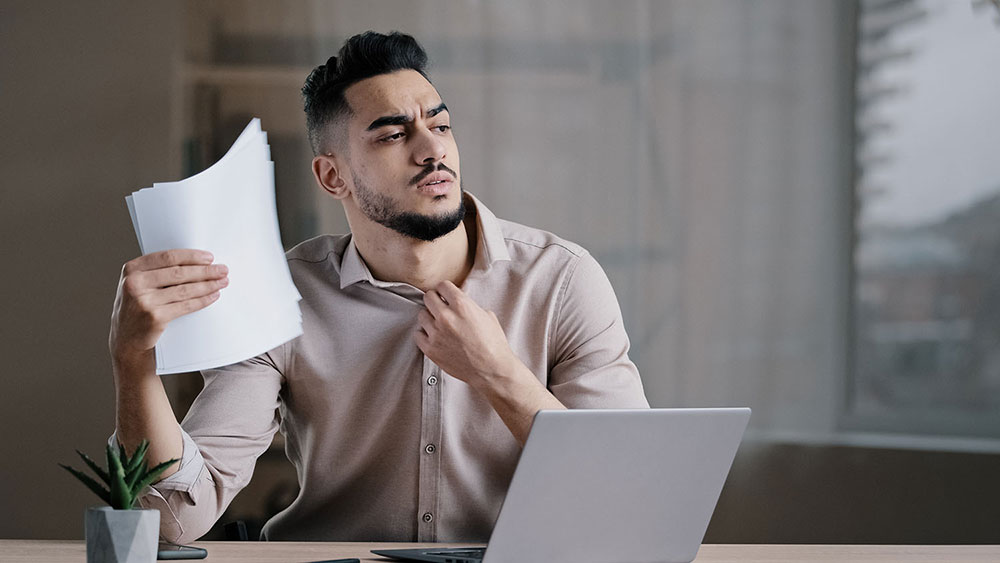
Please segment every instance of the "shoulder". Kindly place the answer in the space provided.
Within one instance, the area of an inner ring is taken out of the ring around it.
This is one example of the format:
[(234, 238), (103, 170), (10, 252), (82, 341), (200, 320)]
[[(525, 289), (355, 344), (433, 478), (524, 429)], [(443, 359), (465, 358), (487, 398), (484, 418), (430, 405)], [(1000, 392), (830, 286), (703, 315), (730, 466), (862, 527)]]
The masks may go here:
[(321, 235), (302, 242), (289, 249), (285, 254), (291, 266), (295, 263), (301, 266), (326, 262), (332, 259), (339, 264), (341, 257), (350, 240), (350, 234), (343, 235)]
[(506, 220), (498, 219), (499, 225), (509, 252), (512, 254), (512, 258), (543, 254), (555, 255), (552, 258), (560, 258), (568, 262), (574, 262), (588, 254), (584, 248), (573, 242), (547, 231)]
[(301, 291), (312, 286), (325, 288), (332, 287), (339, 287), (339, 282), (342, 262), (345, 251), (351, 239), (350, 234), (344, 235), (322, 235), (309, 239), (298, 244), (286, 252), (286, 257), (292, 278)]
[(567, 292), (588, 291), (594, 289), (596, 276), (596, 286), (605, 283), (606, 277), (601, 267), (593, 256), (583, 246), (547, 231), (504, 220), (498, 220), (510, 258), (511, 268), (515, 271), (538, 280), (547, 287), (555, 289), (555, 294), (560, 301), (564, 300)]

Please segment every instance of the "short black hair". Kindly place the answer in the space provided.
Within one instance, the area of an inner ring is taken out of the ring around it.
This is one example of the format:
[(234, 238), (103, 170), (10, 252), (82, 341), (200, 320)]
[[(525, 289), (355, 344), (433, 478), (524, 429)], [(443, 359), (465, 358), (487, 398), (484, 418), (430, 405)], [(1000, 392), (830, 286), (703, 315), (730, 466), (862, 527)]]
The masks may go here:
[(354, 36), (347, 40), (336, 55), (329, 58), (325, 64), (317, 66), (308, 76), (302, 89), (308, 136), (314, 154), (320, 154), (328, 142), (326, 130), (329, 123), (349, 114), (351, 110), (343, 94), (347, 88), (360, 81), (375, 76), (407, 69), (416, 71), (429, 80), (426, 70), (427, 54), (412, 36), (395, 31), (386, 35), (371, 30)]

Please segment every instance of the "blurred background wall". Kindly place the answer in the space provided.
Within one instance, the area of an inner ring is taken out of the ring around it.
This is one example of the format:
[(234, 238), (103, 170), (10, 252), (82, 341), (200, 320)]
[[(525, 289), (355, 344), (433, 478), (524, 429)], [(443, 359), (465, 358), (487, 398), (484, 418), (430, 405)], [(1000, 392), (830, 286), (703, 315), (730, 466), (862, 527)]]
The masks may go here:
[[(961, 0), (533, 1), (186, 1), (137, 7), (133, 3), (5, 2), (0, 5), (1, 230), (4, 308), (0, 344), (8, 361), (2, 404), (3, 421), (0, 538), (81, 538), (83, 509), (96, 501), (55, 464), (73, 461), (75, 447), (96, 455), (113, 426), (113, 393), (106, 342), (109, 315), (121, 264), (139, 252), (122, 198), (134, 189), (193, 174), (218, 159), (252, 115), (261, 118), (273, 150), (283, 243), (288, 247), (320, 232), (347, 232), (343, 212), (313, 184), (298, 90), (311, 67), (324, 62), (348, 36), (369, 29), (413, 33), (431, 55), (431, 77), (449, 106), (462, 155), (465, 185), (502, 217), (555, 232), (588, 248), (604, 266), (616, 289), (650, 401), (655, 407), (750, 405), (754, 416), (706, 538), (710, 542), (1000, 543), (1000, 357), (996, 343), (1000, 330), (1000, 198), (1000, 97), (1000, 34), (996, 10)], [(279, 437), (221, 523), (243, 518), (254, 528), (293, 499), (297, 487)], [(199, 375), (165, 378), (179, 417), (200, 387)]]

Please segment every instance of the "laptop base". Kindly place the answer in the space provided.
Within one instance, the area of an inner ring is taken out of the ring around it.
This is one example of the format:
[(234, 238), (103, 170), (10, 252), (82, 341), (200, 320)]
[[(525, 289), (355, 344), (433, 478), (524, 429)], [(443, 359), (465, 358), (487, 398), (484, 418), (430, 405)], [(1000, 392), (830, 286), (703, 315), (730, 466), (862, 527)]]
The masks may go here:
[(415, 549), (389, 549), (371, 550), (374, 554), (398, 560), (409, 561), (423, 561), (435, 563), (481, 563), (485, 552), (485, 548), (473, 547), (469, 548)]

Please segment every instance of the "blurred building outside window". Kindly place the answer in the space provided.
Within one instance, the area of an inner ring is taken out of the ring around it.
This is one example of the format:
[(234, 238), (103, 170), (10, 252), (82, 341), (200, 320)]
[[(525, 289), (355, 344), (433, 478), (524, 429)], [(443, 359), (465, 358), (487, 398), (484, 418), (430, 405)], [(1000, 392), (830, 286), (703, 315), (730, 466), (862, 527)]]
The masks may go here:
[(860, 3), (858, 36), (856, 98), (856, 241), (854, 259), (853, 357), (845, 425), (849, 429), (917, 434), (1000, 438), (1000, 71), (1000, 17), (992, 7), (953, 0), (865, 0)]

